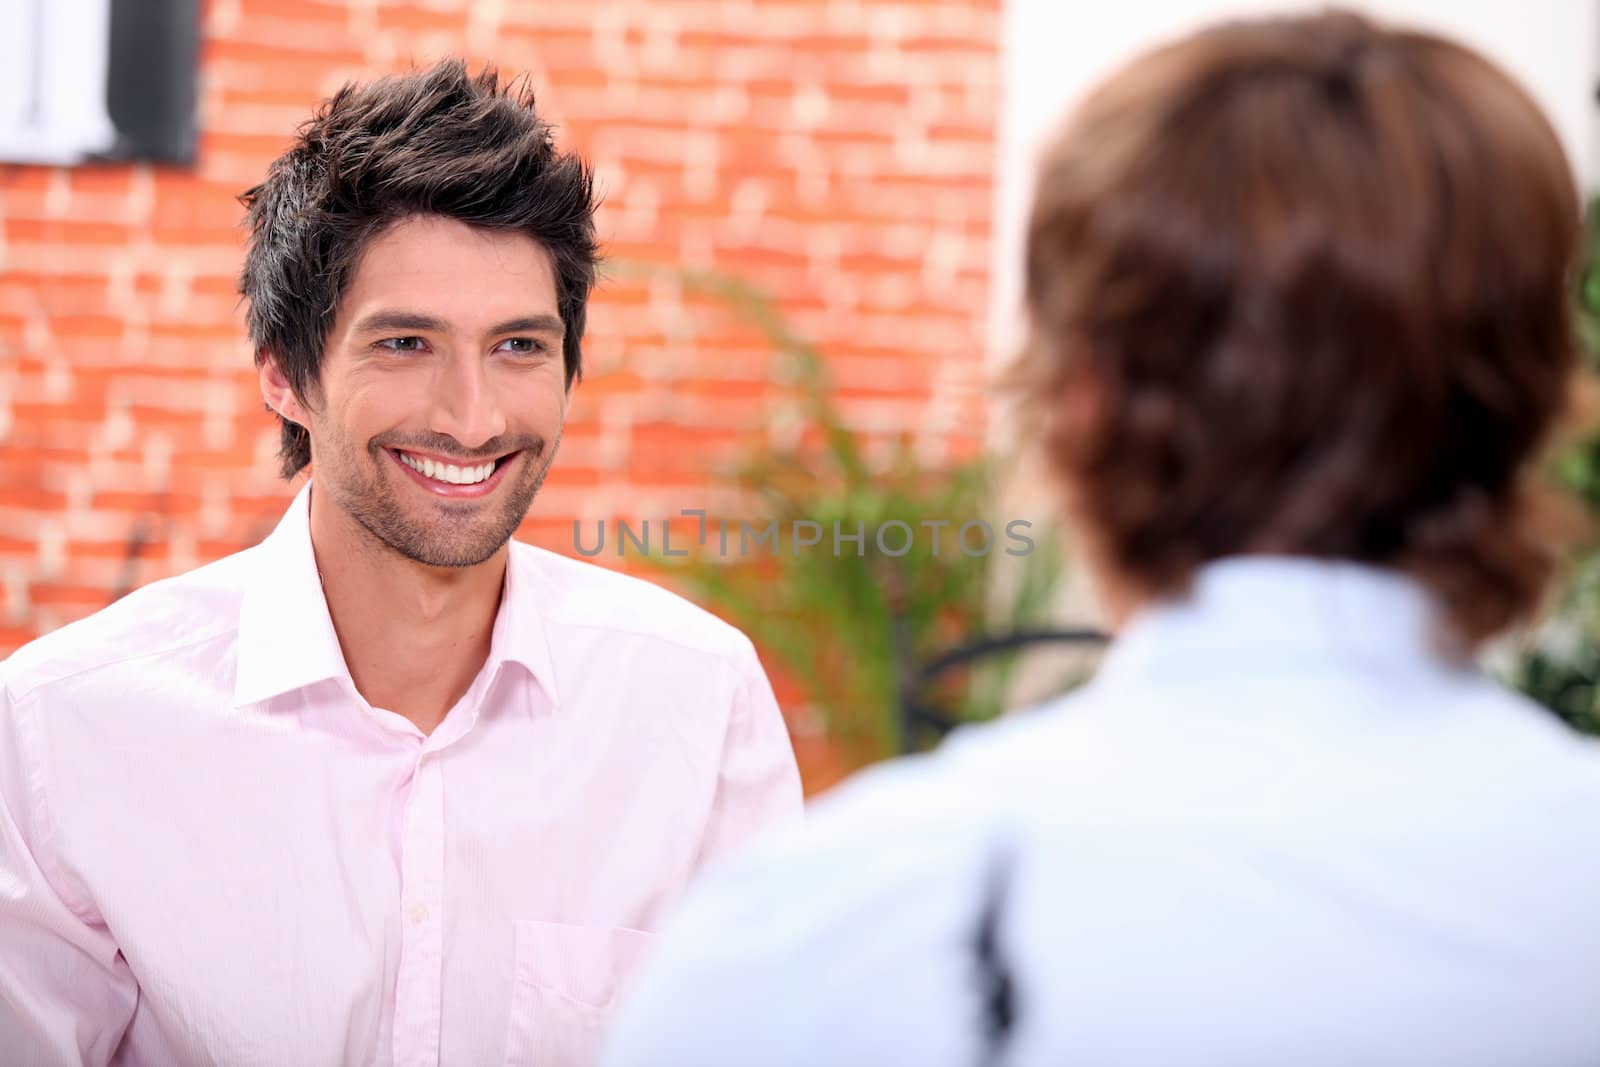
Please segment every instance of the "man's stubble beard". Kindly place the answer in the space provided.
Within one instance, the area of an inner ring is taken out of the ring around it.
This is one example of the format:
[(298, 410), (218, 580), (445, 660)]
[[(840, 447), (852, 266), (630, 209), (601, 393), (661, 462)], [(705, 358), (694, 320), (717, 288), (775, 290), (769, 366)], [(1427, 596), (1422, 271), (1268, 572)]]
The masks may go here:
[[(560, 446), (560, 430), (548, 448), (536, 436), (508, 443), (522, 445), (514, 461), (520, 468), (515, 485), (501, 486), (495, 495), (505, 495), (504, 505), (486, 522), (481, 522), (481, 504), (456, 505), (462, 521), (452, 522), (450, 501), (442, 501), (446, 514), (422, 522), (406, 513), (396, 496), (401, 490), (385, 486), (384, 465), (395, 465), (381, 439), (373, 439), (361, 453), (345, 447), (331, 472), (326, 462), (312, 472), (318, 488), (327, 492), (331, 500), (363, 530), (380, 551), (388, 550), (410, 561), (436, 567), (463, 568), (485, 563), (514, 536), (541, 488)], [(404, 478), (403, 472), (395, 471), (393, 477)], [(364, 461), (366, 471), (356, 469)]]

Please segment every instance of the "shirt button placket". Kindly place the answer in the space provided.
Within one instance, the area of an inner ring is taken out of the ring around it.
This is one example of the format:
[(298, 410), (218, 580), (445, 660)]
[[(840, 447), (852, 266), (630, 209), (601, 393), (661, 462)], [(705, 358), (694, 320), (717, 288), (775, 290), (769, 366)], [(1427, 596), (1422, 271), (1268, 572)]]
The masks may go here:
[(401, 942), (394, 1019), (394, 1064), (398, 1067), (437, 1067), (439, 1060), (442, 972), (442, 910), (444, 809), (441, 770), (436, 756), (426, 753), (420, 755), (406, 808), (402, 844), (402, 905)]

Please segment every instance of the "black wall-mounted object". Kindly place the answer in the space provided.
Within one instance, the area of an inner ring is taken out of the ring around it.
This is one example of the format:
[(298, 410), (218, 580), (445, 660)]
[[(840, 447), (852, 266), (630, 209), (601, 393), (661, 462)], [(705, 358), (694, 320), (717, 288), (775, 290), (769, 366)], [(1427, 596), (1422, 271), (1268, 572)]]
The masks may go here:
[(195, 159), (197, 139), (196, 119), (199, 33), (199, 0), (111, 0), (111, 30), (107, 100), (109, 113), (117, 132), (117, 142), (104, 157), (121, 160), (141, 160), (190, 165)]

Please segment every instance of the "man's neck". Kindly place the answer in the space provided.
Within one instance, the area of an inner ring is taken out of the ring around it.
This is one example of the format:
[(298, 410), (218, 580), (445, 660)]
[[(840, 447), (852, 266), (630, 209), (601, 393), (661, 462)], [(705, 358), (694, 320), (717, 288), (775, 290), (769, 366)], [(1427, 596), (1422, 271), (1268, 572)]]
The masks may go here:
[(310, 534), (328, 608), (348, 668), (358, 690), (370, 705), (403, 715), (427, 735), (469, 688), (488, 657), (510, 547), (506, 546), (481, 565), (459, 568), (430, 567), (405, 558), (376, 539), (326, 499), (319, 503), (313, 492)]

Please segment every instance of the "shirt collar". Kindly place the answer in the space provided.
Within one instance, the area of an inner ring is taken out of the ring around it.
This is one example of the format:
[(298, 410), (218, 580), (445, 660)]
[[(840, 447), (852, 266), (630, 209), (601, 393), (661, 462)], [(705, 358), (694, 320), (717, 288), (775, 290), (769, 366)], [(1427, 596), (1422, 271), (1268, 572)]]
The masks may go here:
[(1210, 563), (1199, 570), (1187, 595), (1152, 604), (1134, 614), (1109, 650), (1100, 674), (1108, 678), (1226, 665), (1233, 670), (1240, 663), (1384, 663), (1392, 665), (1465, 662), (1449, 652), (1445, 620), (1437, 603), (1417, 581), (1396, 570), (1349, 562), (1286, 557), (1236, 557)]
[(551, 594), (539, 569), (537, 551), (512, 539), (509, 546), (504, 591), (491, 638), (491, 649), (485, 677), (491, 678), (503, 662), (519, 663), (544, 690), (552, 707), (559, 704), (556, 675), (544, 619), (539, 607)]
[(235, 707), (259, 701), (330, 679), (345, 679), (354, 690), (328, 611), (311, 545), (309, 526), (309, 502), (311, 487), (309, 480), (300, 490), (271, 534), (254, 551), (254, 559), (246, 571), (240, 612), (236, 676), (234, 691)]
[[(312, 484), (309, 480), (298, 492), (272, 533), (254, 549), (255, 558), (247, 569), (240, 611), (234, 706), (261, 701), (326, 680), (344, 680), (352, 693), (356, 692), (328, 610), (310, 538), (309, 507)], [(552, 705), (556, 703), (555, 673), (543, 622), (536, 605), (540, 592), (537, 565), (513, 540), (507, 564), (504, 591), (492, 633), (490, 654), (478, 681), (491, 683), (504, 662), (520, 663), (545, 690)]]

